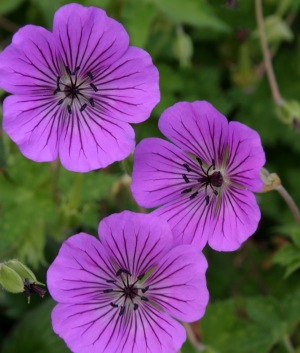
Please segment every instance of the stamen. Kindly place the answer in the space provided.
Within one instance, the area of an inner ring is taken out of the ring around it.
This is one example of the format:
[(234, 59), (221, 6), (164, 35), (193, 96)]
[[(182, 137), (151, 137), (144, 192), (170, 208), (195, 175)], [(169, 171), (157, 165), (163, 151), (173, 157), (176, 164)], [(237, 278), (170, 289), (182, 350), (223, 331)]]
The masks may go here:
[(192, 191), (192, 188), (187, 188), (189, 189), (185, 189), (180, 193), (184, 194), (188, 193)]
[(125, 310), (125, 306), (121, 306), (120, 313), (119, 311), (119, 316), (122, 316)]
[(80, 70), (80, 66), (77, 66), (73, 72), (72, 75), (76, 75), (79, 70)]
[(112, 302), (110, 304), (113, 308), (117, 308), (118, 306), (118, 305)]
[(143, 294), (144, 293), (147, 291), (148, 291), (149, 287), (150, 286), (145, 286), (147, 287), (141, 289)]
[(202, 162), (200, 158), (196, 157), (196, 159), (201, 167), (202, 167)]
[(91, 88), (96, 92), (98, 91), (98, 88), (92, 83), (90, 83)]
[(80, 111), (81, 112), (83, 112), (87, 106), (87, 104), (85, 103), (81, 106)]
[(57, 104), (60, 105), (63, 103), (64, 99), (60, 99)]
[(213, 158), (212, 160), (213, 170), (215, 170), (215, 162)]
[(190, 198), (191, 200), (195, 198), (198, 194), (198, 191), (197, 191), (191, 195)]
[(67, 109), (69, 114), (71, 114), (71, 105), (67, 105)]
[(145, 275), (145, 273), (142, 274), (137, 277), (138, 280), (141, 280)]
[(120, 269), (116, 272), (116, 276), (120, 276), (122, 273), (126, 273), (127, 275), (131, 276), (131, 274), (128, 270), (124, 269)]
[(214, 195), (218, 196), (216, 195), (218, 195), (218, 191), (214, 189), (213, 190)]
[(88, 73), (87, 71), (87, 75), (92, 81), (94, 78), (94, 77), (90, 71)]
[(94, 100), (95, 99), (91, 98), (90, 97), (89, 102), (93, 108), (94, 106), (95, 108)]
[(71, 76), (72, 74), (70, 69), (67, 65), (65, 68), (68, 75)]
[(141, 300), (148, 302), (150, 300), (146, 297), (142, 296), (141, 297), (140, 296)]
[(205, 196), (206, 206), (209, 204), (209, 196), (207, 196), (209, 195)]
[(106, 280), (107, 283), (116, 283), (116, 280)]
[(182, 174), (182, 176), (185, 182), (188, 183), (190, 182), (188, 178), (185, 174)]
[(138, 309), (138, 304), (136, 303), (134, 303), (134, 311)]
[(114, 289), (107, 289), (103, 290), (103, 293), (109, 293), (114, 292)]
[(182, 165), (186, 168), (187, 172), (190, 172), (191, 170), (191, 169), (188, 164), (186, 164), (186, 163)]

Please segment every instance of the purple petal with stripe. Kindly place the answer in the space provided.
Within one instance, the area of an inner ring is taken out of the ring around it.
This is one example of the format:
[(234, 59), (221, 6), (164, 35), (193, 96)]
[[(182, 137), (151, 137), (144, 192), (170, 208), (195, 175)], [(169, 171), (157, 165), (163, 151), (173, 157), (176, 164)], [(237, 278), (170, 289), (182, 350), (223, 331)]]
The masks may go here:
[(53, 97), (32, 95), (24, 96), (14, 95), (6, 98), (3, 105), (3, 129), (19, 147), (22, 152), (26, 157), (39, 162), (54, 161), (58, 156), (58, 148), (61, 125), (61, 112), (59, 107), (53, 104)]
[(205, 101), (196, 101), (192, 103), (182, 102), (177, 103), (164, 111), (159, 120), (159, 128), (162, 133), (174, 143), (185, 151), (191, 153), (196, 157), (198, 157), (209, 166), (213, 159), (218, 166), (222, 163), (225, 153), (228, 140), (228, 123), (226, 118), (209, 103)]
[(111, 308), (109, 305), (111, 299), (103, 296), (103, 290), (107, 288), (107, 280), (115, 277), (115, 269), (107, 255), (103, 245), (94, 237), (84, 233), (80, 233), (71, 237), (64, 242), (57, 257), (50, 267), (47, 273), (47, 283), (48, 289), (53, 299), (62, 303), (67, 303), (100, 302), (107, 307)]
[(173, 245), (173, 237), (169, 225), (164, 221), (150, 215), (141, 214), (137, 214), (127, 211), (109, 216), (102, 220), (99, 225), (99, 234), (101, 242), (115, 262), (118, 268), (125, 269), (130, 272), (133, 276), (138, 276), (145, 273), (155, 266), (157, 262)]
[(57, 45), (54, 40), (52, 33), (41, 27), (31, 25), (27, 25), (19, 30), (14, 36), (11, 45), (4, 49), (0, 56), (0, 87), (11, 93), (18, 94), (24, 94), (29, 95), (36, 94), (46, 96), (52, 96), (56, 83), (56, 78), (60, 70), (59, 65), (59, 54)]
[(105, 67), (122, 57), (128, 47), (129, 41), (129, 37), (123, 26), (112, 18), (108, 18), (105, 12), (101, 9), (94, 7), (87, 8), (78, 4), (69, 4), (62, 7), (55, 13), (53, 27), (53, 34), (59, 46), (62, 58), (63, 64), (69, 67), (72, 72), (76, 67), (80, 67), (80, 71), (87, 72), (89, 71), (95, 76)]
[(256, 231), (260, 218), (260, 211), (253, 193), (247, 190), (239, 189), (232, 186), (223, 191), (219, 209), (214, 222), (211, 228), (211, 234), (208, 240), (209, 245), (214, 249), (220, 251), (232, 251), (238, 249), (242, 243), (246, 240)]
[(151, 213), (152, 214), (165, 220), (170, 224), (175, 240), (175, 244), (192, 244), (201, 250), (206, 244), (211, 231), (211, 227), (214, 215), (216, 204), (216, 198), (211, 195), (209, 204), (206, 206), (204, 191), (202, 189), (197, 196), (191, 200), (187, 194), (174, 201), (162, 206)]
[(260, 176), (260, 171), (265, 163), (265, 154), (261, 144), (261, 141), (258, 133), (247, 126), (238, 122), (229, 122), (229, 138), (228, 147), (229, 147), (226, 171), (230, 178), (231, 182), (241, 185), (252, 191), (257, 192), (261, 190), (263, 186), (263, 183)]
[(62, 164), (66, 169), (79, 172), (87, 172), (94, 169), (103, 168), (112, 163), (124, 159), (129, 155), (135, 146), (134, 131), (130, 125), (117, 120), (113, 120), (108, 118), (98, 110), (85, 109), (84, 113), (76, 110), (71, 114), (66, 113), (64, 120), (64, 124), (62, 127), (59, 149), (59, 154)]
[(199, 169), (194, 160), (176, 146), (168, 142), (158, 138), (149, 138), (141, 141), (136, 148), (134, 154), (134, 162), (131, 188), (133, 196), (140, 206), (147, 207), (155, 207), (177, 199), (182, 196), (182, 191), (190, 187), (197, 182), (198, 173), (189, 173), (188, 184), (183, 178), (183, 174), (188, 174), (183, 164), (188, 164), (194, 170)]
[(148, 292), (149, 299), (177, 319), (188, 322), (199, 320), (204, 314), (208, 302), (209, 294), (206, 285), (205, 273), (207, 268), (207, 262), (202, 253), (196, 250), (196, 248), (189, 245), (178, 246), (169, 251), (160, 261), (154, 271), (145, 283), (150, 288)]

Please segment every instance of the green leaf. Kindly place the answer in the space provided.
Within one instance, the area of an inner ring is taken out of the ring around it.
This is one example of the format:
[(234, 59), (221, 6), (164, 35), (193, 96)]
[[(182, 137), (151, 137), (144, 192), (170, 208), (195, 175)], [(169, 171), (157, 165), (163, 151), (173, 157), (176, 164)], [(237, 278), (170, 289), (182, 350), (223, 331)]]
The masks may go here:
[(32, 311), (28, 312), (14, 328), (12, 332), (5, 341), (1, 353), (14, 353), (18, 352), (27, 353), (70, 353), (64, 342), (54, 333), (51, 324), (51, 311), (53, 308), (54, 304), (51, 300), (47, 300)]
[(7, 1), (5, 0), (1, 0), (0, 3), (0, 14), (6, 14), (18, 8), (24, 1), (25, 0), (11, 0)]
[(215, 31), (224, 32), (229, 32), (229, 26), (225, 23), (220, 20), (214, 13), (211, 7), (207, 1), (203, 0), (185, 0), (184, 2), (181, 0), (147, 0), (154, 4), (173, 21), (178, 24), (182, 23), (194, 26), (199, 28), (203, 28), (210, 29)]

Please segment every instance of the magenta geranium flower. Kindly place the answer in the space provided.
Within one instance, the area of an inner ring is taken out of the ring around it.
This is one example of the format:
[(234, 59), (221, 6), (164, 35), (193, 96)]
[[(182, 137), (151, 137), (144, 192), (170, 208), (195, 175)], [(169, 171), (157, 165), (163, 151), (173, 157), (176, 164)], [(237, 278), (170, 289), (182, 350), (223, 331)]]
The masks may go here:
[(265, 162), (265, 156), (258, 133), (239, 122), (230, 122), (210, 104), (204, 101), (197, 101), (192, 103), (178, 103), (166, 110), (162, 115), (159, 121), (159, 127), (162, 133), (171, 140), (174, 144), (158, 138), (151, 138), (143, 140), (137, 147), (134, 156), (134, 165), (132, 179), (132, 193), (137, 202), (144, 207), (153, 207), (162, 206), (153, 212), (169, 222), (178, 244), (185, 243), (192, 243), (201, 248), (208, 242), (210, 246), (216, 250), (229, 251), (237, 249), (257, 228), (260, 217), (260, 211), (253, 192), (261, 190), (263, 184), (260, 175), (260, 170)]
[(104, 167), (129, 155), (135, 144), (133, 128), (127, 123), (137, 123), (146, 120), (159, 100), (158, 73), (149, 56), (144, 50), (129, 46), (129, 37), (121, 24), (107, 16), (103, 10), (93, 7), (86, 8), (77, 4), (69, 4), (59, 9), (54, 16), (53, 33), (39, 26), (28, 25), (22, 28), (14, 35), (12, 43), (0, 54), (0, 87), (13, 94), (4, 100), (3, 113), (3, 128), (20, 149), (25, 156), (35, 161), (53, 161), (59, 156), (64, 167), (70, 170), (84, 172)]
[(52, 324), (55, 332), (64, 339), (69, 348), (76, 353), (177, 353), (186, 338), (185, 329), (175, 319), (188, 322), (198, 320), (204, 313), (208, 300), (208, 294), (205, 277), (207, 263), (203, 255), (190, 245), (174, 246), (173, 238), (170, 227), (167, 222), (151, 215), (137, 214), (126, 211), (119, 214), (112, 215), (102, 220), (99, 225), (100, 241), (90, 235), (82, 233), (73, 236), (64, 242), (60, 251), (47, 273), (47, 282), (50, 293), (58, 303), (52, 313)]

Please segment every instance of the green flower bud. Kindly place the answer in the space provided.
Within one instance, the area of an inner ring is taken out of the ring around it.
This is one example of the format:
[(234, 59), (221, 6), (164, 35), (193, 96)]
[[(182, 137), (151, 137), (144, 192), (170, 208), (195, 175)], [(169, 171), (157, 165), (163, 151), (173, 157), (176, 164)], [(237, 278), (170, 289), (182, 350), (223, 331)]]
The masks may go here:
[(24, 291), (24, 282), (19, 274), (14, 270), (9, 267), (5, 264), (0, 264), (0, 285), (6, 290), (11, 293), (20, 293)]
[(297, 123), (300, 124), (300, 104), (299, 102), (295, 100), (290, 100), (292, 101), (284, 101), (282, 105), (277, 108), (277, 114), (280, 119), (281, 120), (286, 123), (290, 125), (295, 126)]

